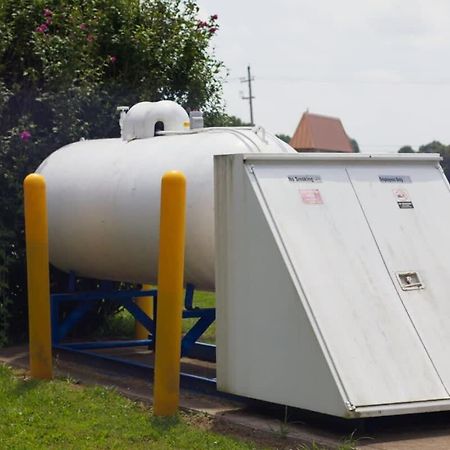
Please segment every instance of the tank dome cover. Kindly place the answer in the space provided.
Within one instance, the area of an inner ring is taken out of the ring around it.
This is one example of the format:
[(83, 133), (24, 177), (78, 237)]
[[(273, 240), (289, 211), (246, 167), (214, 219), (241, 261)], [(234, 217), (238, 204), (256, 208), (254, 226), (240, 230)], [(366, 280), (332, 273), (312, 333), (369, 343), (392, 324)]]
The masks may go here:
[(123, 133), (122, 138), (127, 141), (138, 139), (153, 137), (155, 136), (155, 127), (157, 123), (161, 123), (163, 131), (181, 131), (189, 129), (189, 117), (183, 107), (173, 101), (165, 100), (155, 102), (140, 102), (133, 106), (128, 112), (125, 117), (123, 125)]

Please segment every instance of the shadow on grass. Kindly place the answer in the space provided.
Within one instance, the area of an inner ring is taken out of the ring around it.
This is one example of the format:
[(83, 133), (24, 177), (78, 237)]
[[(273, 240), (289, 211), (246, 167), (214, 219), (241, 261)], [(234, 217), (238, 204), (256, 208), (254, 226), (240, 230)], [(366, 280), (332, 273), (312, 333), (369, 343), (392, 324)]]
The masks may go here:
[(25, 371), (21, 369), (14, 368), (5, 364), (0, 364), (0, 390), (3, 395), (22, 396), (35, 389), (40, 385), (40, 380), (37, 380), (25, 377)]
[(15, 384), (14, 388), (10, 392), (15, 396), (23, 396), (37, 388), (41, 383), (41, 381), (32, 379), (19, 379)]
[(158, 434), (162, 435), (166, 433), (176, 427), (181, 423), (180, 417), (178, 416), (166, 417), (161, 417), (151, 416), (149, 420), (151, 425)]

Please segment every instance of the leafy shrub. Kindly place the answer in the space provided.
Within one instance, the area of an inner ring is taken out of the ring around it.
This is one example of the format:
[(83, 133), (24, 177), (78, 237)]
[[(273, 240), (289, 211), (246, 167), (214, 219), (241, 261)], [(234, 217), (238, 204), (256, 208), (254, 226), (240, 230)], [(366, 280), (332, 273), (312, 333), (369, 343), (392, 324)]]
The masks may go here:
[[(22, 181), (27, 174), (34, 171), (41, 161), (53, 151), (76, 140), (119, 136), (116, 112), (117, 105), (130, 105), (143, 100), (174, 99), (187, 108), (201, 108), (212, 116), (221, 115), (221, 81), (222, 65), (209, 50), (210, 41), (218, 29), (217, 16), (212, 16), (206, 21), (197, 20), (198, 8), (194, 0), (3, 0), (0, 4), (0, 279), (0, 345), (5, 343), (7, 336), (13, 339), (23, 339), (26, 329), (26, 285), (22, 198)], [(8, 321), (15, 324), (7, 330)]]

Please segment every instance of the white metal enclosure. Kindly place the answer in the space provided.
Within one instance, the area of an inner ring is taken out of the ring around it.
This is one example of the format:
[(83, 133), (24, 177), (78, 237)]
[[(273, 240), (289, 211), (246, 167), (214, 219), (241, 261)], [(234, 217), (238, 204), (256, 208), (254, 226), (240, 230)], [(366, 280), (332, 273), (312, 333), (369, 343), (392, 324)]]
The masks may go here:
[(446, 285), (450, 275), (450, 236), (447, 230), (450, 222), (450, 190), (436, 155), (341, 155), (317, 154), (215, 156), (217, 342), (217, 373), (219, 390), (343, 417), (373, 416), (450, 409), (450, 359), (446, 355), (450, 344), (450, 296)]

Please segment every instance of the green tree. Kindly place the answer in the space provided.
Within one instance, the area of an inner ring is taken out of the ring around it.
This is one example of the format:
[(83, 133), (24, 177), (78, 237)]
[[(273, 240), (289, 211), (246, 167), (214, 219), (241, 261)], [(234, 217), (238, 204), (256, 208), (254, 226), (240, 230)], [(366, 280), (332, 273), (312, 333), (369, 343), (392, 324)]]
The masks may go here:
[(450, 145), (445, 145), (438, 141), (433, 141), (430, 143), (419, 147), (419, 153), (438, 153), (442, 156), (443, 160), (441, 161), (441, 165), (448, 180), (450, 180)]
[(442, 155), (444, 155), (448, 153), (449, 149), (449, 147), (445, 145), (438, 141), (432, 141), (431, 143), (424, 145), (420, 146), (419, 149), (419, 153), (438, 153)]
[(22, 181), (49, 153), (66, 144), (84, 138), (98, 138), (119, 136), (116, 109), (117, 105), (130, 105), (143, 100), (173, 99), (188, 108), (200, 108), (210, 115), (222, 113), (221, 88), (222, 64), (209, 49), (210, 42), (218, 29), (217, 16), (213, 15), (205, 21), (198, 21), (198, 8), (194, 0), (1, 0), (0, 8), (0, 174), (0, 345), (7, 339), (6, 320), (7, 315), (15, 326), (9, 330), (17, 338), (23, 337), (26, 319), (25, 269), (22, 203)]
[(277, 137), (281, 140), (288, 144), (289, 144), (290, 140), (291, 140), (291, 136), (285, 134), (279, 133), (281, 134), (276, 134)]
[(398, 151), (398, 153), (415, 153), (414, 149), (410, 146), (409, 145), (401, 147)]
[(360, 150), (358, 142), (355, 139), (351, 138), (350, 139), (351, 146), (352, 148), (352, 152), (356, 153), (360, 153)]
[(249, 123), (245, 122), (238, 117), (221, 112), (215, 112), (211, 113), (205, 113), (205, 126), (210, 127), (250, 127), (253, 126)]
[[(439, 153), (442, 157), (441, 165), (448, 180), (450, 180), (450, 145), (445, 145), (438, 141), (434, 141), (420, 146), (417, 153)], [(416, 153), (411, 146), (407, 145), (402, 147), (398, 151), (398, 153)]]

